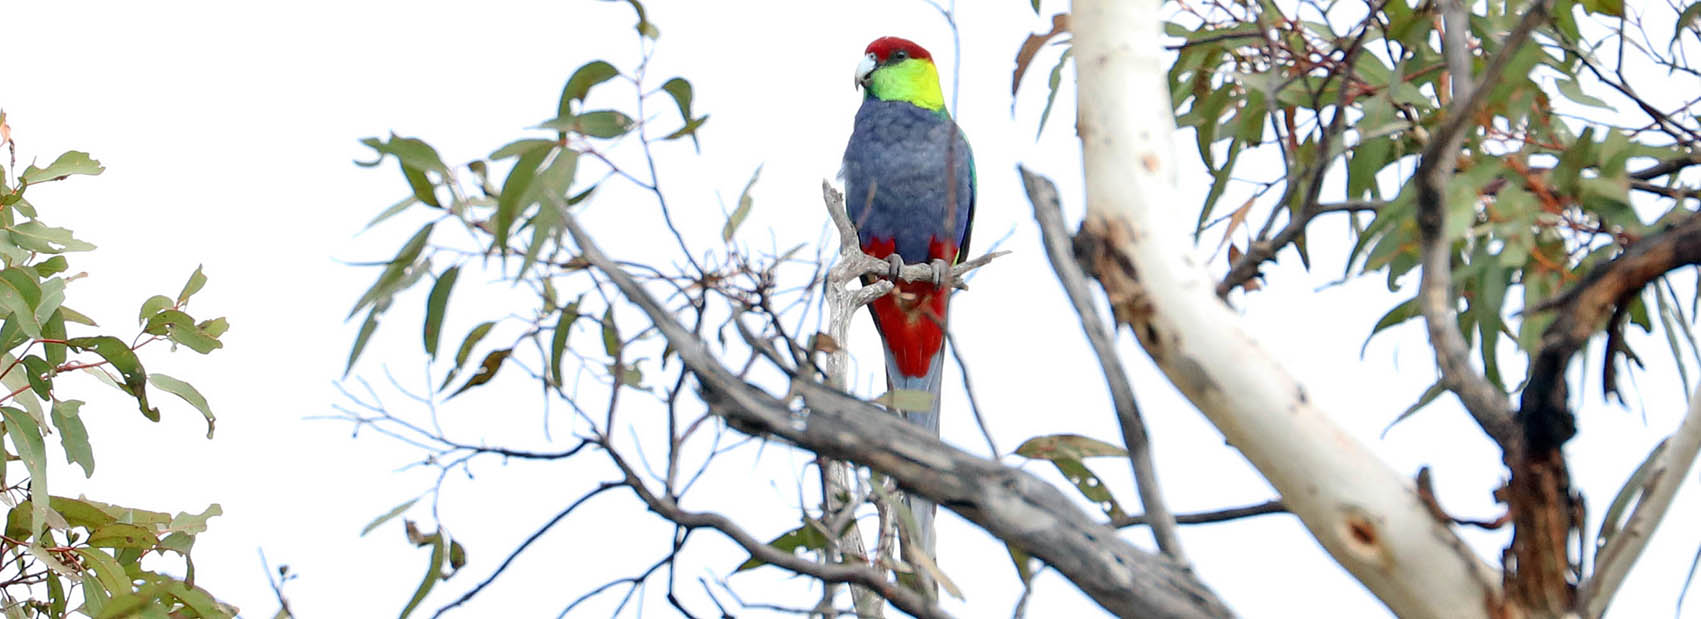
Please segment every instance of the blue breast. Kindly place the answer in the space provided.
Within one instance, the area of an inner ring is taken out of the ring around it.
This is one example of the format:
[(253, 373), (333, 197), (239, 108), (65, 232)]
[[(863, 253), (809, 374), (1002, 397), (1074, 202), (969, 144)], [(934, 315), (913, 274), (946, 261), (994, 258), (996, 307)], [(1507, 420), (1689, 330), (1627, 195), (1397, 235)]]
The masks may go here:
[(971, 176), (972, 156), (967, 141), (952, 120), (909, 103), (867, 99), (859, 109), (844, 158), (842, 176), (845, 182), (847, 211), (858, 230), (861, 243), (865, 246), (875, 239), (892, 240), (904, 262), (916, 263), (928, 261), (929, 242), (934, 238), (961, 246), (967, 236), (975, 195)]

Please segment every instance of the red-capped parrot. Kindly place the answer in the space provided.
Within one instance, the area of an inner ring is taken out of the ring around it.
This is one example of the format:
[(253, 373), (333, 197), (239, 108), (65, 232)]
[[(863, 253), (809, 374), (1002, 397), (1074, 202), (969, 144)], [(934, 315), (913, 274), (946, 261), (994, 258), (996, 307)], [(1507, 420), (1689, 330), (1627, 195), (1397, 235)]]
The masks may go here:
[[(904, 264), (933, 263), (936, 269), (953, 264), (968, 251), (975, 200), (975, 179), (971, 149), (946, 109), (936, 67), (929, 52), (910, 40), (885, 36), (870, 43), (856, 71), (856, 84), (864, 95), (844, 157), (842, 175), (845, 181), (847, 213), (857, 228), (861, 251), (877, 258), (900, 258)], [(932, 395), (931, 411), (907, 412), (908, 419), (938, 437), (945, 322), (951, 288), (950, 283), (896, 281), (896, 291), (871, 302), (872, 314), (884, 344), (888, 379), (892, 389), (924, 391)], [(933, 503), (912, 499), (909, 504), (917, 522), (923, 547), (933, 554)]]

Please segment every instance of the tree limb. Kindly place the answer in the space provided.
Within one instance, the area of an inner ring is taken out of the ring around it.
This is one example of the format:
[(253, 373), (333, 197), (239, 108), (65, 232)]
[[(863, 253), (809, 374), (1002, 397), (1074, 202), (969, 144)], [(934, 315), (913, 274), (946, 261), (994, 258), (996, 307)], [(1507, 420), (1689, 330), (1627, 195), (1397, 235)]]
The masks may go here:
[[(1452, 179), (1457, 158), (1475, 111), (1483, 104), (1512, 56), (1547, 15), (1546, 0), (1538, 0), (1504, 41), (1502, 48), (1478, 81), (1468, 74), (1468, 51), (1457, 49), (1466, 43), (1464, 33), (1443, 38), (1450, 68), (1466, 67), (1467, 73), (1452, 75), (1454, 97), (1447, 110), (1444, 123), (1426, 146), (1413, 178), (1417, 184), (1417, 222), (1420, 235), (1422, 273), (1418, 298), (1445, 387), (1456, 395), (1481, 428), (1505, 450), (1514, 448), (1517, 438), (1511, 420), (1510, 403), (1503, 392), (1470, 366), (1469, 348), (1458, 327), (1451, 278), (1452, 240), (1445, 237), (1446, 216), (1445, 189)], [(1462, 13), (1467, 9), (1458, 1), (1441, 2), (1443, 13)], [(1447, 24), (1465, 24), (1468, 14), (1447, 18)]]
[[(1055, 487), (1025, 472), (972, 456), (947, 445), (874, 406), (835, 389), (801, 378), (794, 380), (789, 394), (800, 396), (808, 409), (799, 411), (737, 377), (627, 273), (609, 260), (560, 201), (564, 226), (592, 265), (605, 273), (621, 292), (649, 317), (698, 380), (702, 396), (710, 408), (743, 432), (775, 436), (827, 457), (853, 461), (890, 475), (906, 492), (914, 492), (956, 512), (1010, 544), (1051, 565), (1109, 611), (1125, 617), (1227, 617), (1231, 613), (1210, 590), (1168, 559), (1141, 551), (1118, 537), (1115, 530), (1092, 520)], [(906, 607), (903, 596), (887, 598), (907, 612), (925, 610)]]
[(1093, 305), (1085, 275), (1072, 252), (1072, 243), (1066, 230), (1055, 185), (1043, 177), (1019, 167), (1025, 189), (1042, 232), (1042, 239), (1051, 263), (1078, 316), (1084, 331), (1099, 361), (1110, 392), (1147, 520), (1159, 550), (1183, 565), (1189, 565), (1179, 539), (1175, 519), (1163, 499), (1151, 453), (1149, 437), (1126, 372), (1115, 349), (1114, 332), (1106, 328)]
[(1185, 242), (1187, 224), (1174, 220), (1178, 194), (1172, 142), (1174, 123), (1159, 30), (1161, 22), (1157, 1), (1075, 0), (1073, 8), (1079, 108), (1078, 121), (1086, 172), (1088, 219), (1083, 229), (1088, 269), (1101, 281), (1121, 320), (1129, 322), (1148, 353), (1169, 378), (1261, 472), (1328, 552), (1394, 612), (1403, 617), (1483, 617), (1499, 606), (1498, 586), (1491, 571), (1468, 550), (1446, 523), (1438, 522), (1424, 507), (1409, 480), (1395, 473), (1318, 409), (1305, 392), (1241, 327), (1242, 319), (1216, 297), (1214, 283)]
[(1669, 510), (1677, 490), (1685, 480), (1701, 448), (1701, 389), (1697, 389), (1689, 404), (1688, 411), (1673, 434), (1663, 441), (1664, 450), (1658, 455), (1643, 483), (1638, 501), (1623, 527), (1597, 556), (1595, 570), (1583, 587), (1581, 596), (1586, 618), (1595, 619), (1602, 616), (1631, 568), (1644, 550), (1653, 534)]

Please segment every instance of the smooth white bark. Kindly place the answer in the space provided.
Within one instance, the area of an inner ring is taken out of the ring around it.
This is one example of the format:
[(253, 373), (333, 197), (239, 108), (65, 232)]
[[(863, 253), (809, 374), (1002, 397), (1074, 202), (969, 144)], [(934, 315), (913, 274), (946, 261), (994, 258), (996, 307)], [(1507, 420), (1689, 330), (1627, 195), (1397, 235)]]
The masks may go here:
[(1142, 291), (1131, 317), (1138, 337), (1165, 373), (1281, 493), (1285, 502), (1333, 557), (1402, 618), (1485, 617), (1499, 596), (1498, 577), (1424, 507), (1410, 480), (1401, 477), (1311, 403), (1304, 391), (1241, 326), (1241, 319), (1214, 294), (1214, 285), (1189, 243), (1188, 225), (1172, 217), (1181, 213), (1172, 143), (1174, 125), (1166, 85), (1158, 0), (1076, 0), (1073, 12), (1074, 48), (1078, 74), (1079, 129), (1084, 151), (1089, 225), (1100, 223), (1106, 240), (1129, 261)]

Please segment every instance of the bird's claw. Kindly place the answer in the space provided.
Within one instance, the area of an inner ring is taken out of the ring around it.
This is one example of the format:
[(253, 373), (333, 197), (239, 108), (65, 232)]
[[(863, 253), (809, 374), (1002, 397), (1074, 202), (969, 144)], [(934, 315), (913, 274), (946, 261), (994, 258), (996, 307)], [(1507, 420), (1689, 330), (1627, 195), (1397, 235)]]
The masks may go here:
[(890, 265), (889, 277), (895, 282), (901, 281), (901, 273), (905, 265), (901, 256), (894, 252), (887, 256), (887, 261)]
[(936, 258), (930, 261), (933, 271), (932, 276), (934, 285), (941, 287), (945, 287), (949, 285), (950, 281), (950, 273), (951, 267), (945, 260)]

